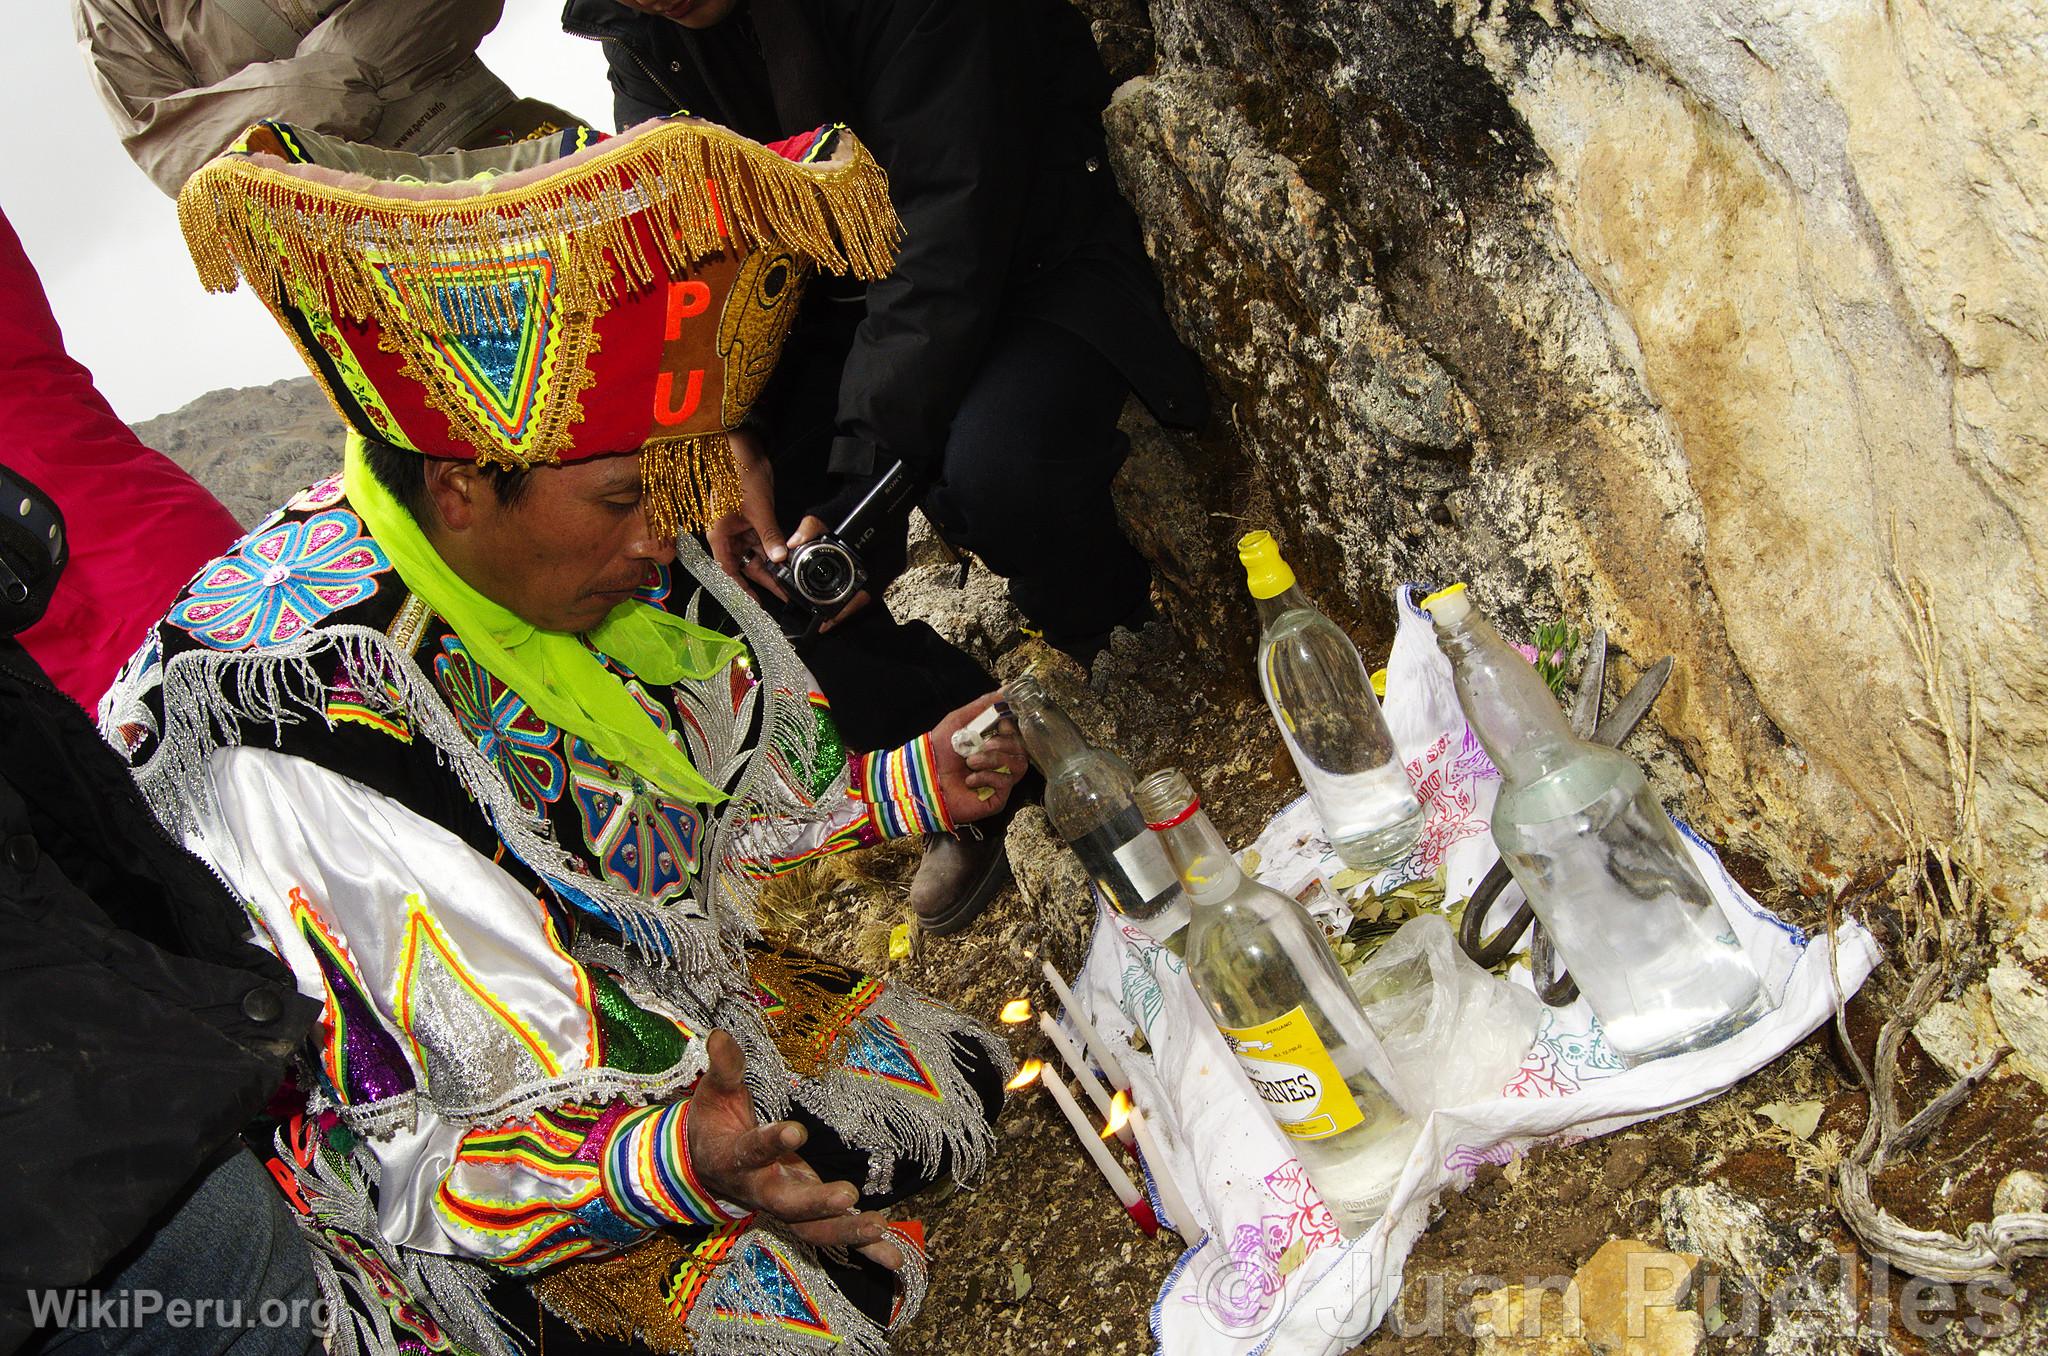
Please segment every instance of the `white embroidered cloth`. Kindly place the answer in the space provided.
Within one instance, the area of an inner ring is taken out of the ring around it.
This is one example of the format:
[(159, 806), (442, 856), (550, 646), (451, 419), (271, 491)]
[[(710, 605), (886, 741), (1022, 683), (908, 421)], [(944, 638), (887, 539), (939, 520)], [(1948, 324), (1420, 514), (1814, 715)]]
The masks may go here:
[[(1482, 1163), (1502, 1164), (1538, 1145), (1587, 1139), (1703, 1101), (1764, 1066), (1820, 1025), (1863, 982), (1880, 957), (1875, 941), (1859, 923), (1845, 922), (1833, 940), (1809, 936), (1758, 905), (1729, 875), (1711, 849), (1680, 824), (1685, 843), (1779, 1006), (1749, 1028), (1712, 1049), (1623, 1069), (1584, 1002), (1550, 1010), (1520, 1069), (1495, 1098), (1434, 1112), (1425, 1123), (1385, 1216), (1368, 1232), (1346, 1243), (1224, 1044), (1175, 956), (1104, 910), (1074, 992), (1130, 1079), (1135, 1097), (1157, 1131), (1164, 1160), (1148, 1170), (1169, 1173), (1199, 1220), (1172, 1222), (1200, 1241), (1175, 1264), (1153, 1309), (1150, 1326), (1159, 1350), (1171, 1356), (1269, 1352), (1297, 1356), (1344, 1353), (1378, 1326), (1399, 1292), (1404, 1258), (1427, 1225), (1431, 1203), (1444, 1187), (1464, 1188)], [(1387, 718), (1430, 818), (1414, 854), (1370, 883), (1380, 889), (1446, 869), (1451, 898), (1467, 896), (1495, 855), (1487, 824), (1499, 778), (1462, 719), (1429, 623), (1403, 588), (1401, 618), (1388, 673)], [(1328, 880), (1341, 870), (1304, 798), (1280, 812), (1255, 844), (1260, 880), (1292, 895), (1315, 874)], [(1137, 1029), (1145, 1031), (1147, 1053), (1129, 1048)], [(1505, 911), (1521, 898), (1511, 887), (1496, 907)]]

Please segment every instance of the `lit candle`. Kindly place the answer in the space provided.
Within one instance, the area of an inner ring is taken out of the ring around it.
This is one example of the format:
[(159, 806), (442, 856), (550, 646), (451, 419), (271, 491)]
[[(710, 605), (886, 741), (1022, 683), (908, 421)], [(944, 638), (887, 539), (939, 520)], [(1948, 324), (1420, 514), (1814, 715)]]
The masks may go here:
[(1090, 1055), (1101, 1068), (1111, 1084), (1120, 1091), (1128, 1091), (1130, 1084), (1122, 1069), (1090, 1022), (1073, 994), (1052, 965), (1048, 961), (1041, 964), (1046, 978), (1064, 1006), (1068, 1017), (1078, 1032)]
[(1193, 1245), (1198, 1235), (1199, 1223), (1175, 1184), (1169, 1163), (1150, 1124), (1134, 1103), (1129, 1110), (1129, 1123), (1135, 1133), (1140, 1153), (1151, 1172), (1152, 1180), (1173, 1228), (1186, 1244)]
[(1058, 1105), (1095, 1166), (1112, 1188), (1123, 1207), (1149, 1236), (1156, 1234), (1158, 1222), (1146, 1198), (1113, 1159), (1062, 1079), (1055, 1075), (1041, 1077), (1047, 1090)]
[[(1081, 1087), (1105, 1122), (1114, 1122), (1110, 1094), (1088, 1067), (1080, 1052), (1066, 1032), (1049, 1014), (1040, 1014), (1039, 1024), (1041, 1031), (1055, 1047)], [(1118, 1137), (1128, 1148), (1135, 1144), (1134, 1132), (1125, 1124), (1117, 1128)]]

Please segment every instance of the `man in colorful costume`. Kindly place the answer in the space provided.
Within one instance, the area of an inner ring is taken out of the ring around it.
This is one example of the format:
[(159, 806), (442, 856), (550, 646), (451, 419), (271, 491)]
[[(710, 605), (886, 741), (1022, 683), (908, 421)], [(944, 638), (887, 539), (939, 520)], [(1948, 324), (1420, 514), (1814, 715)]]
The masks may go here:
[(333, 1298), (353, 1304), (333, 1349), (512, 1351), (483, 1288), (508, 1273), (585, 1332), (673, 1351), (885, 1350), (884, 1330), (914, 1310), (924, 1274), (913, 1231), (860, 1212), (984, 1163), (1010, 1062), (1002, 1041), (945, 1007), (761, 938), (750, 906), (759, 881), (809, 859), (995, 812), (1025, 766), (1011, 733), (967, 766), (945, 738), (994, 694), (897, 751), (849, 753), (782, 634), (686, 534), (735, 502), (724, 437), (768, 374), (795, 298), (812, 266), (873, 276), (886, 269), (896, 227), (879, 173), (853, 138), (830, 127), (769, 149), (704, 123), (670, 122), (597, 144), (507, 147), (500, 176), (438, 183), (434, 160), (391, 156), (266, 123), (186, 185), (179, 212), (208, 287), (251, 282), (294, 338), (352, 430), (342, 473), (305, 491), (197, 576), (110, 692), (101, 719), (156, 811), (232, 884), (305, 993), (325, 1003), (313, 1108), (281, 1134), (278, 1172), (303, 1214)]

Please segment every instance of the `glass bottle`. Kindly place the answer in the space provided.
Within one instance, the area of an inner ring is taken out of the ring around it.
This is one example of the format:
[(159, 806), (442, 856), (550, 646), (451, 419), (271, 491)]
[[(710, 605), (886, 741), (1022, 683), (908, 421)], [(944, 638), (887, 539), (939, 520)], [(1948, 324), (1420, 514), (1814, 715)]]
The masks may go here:
[(1308, 601), (1269, 533), (1257, 530), (1240, 539), (1239, 552), (1262, 627), (1256, 658), (1260, 686), (1336, 855), (1349, 867), (1372, 870), (1403, 857), (1418, 840), (1426, 815), (1409, 782), (1355, 646), (1344, 633)]
[(1712, 1045), (1750, 1024), (1773, 1006), (1745, 952), (1635, 762), (1616, 750), (1577, 738), (1540, 675), (1474, 609), (1461, 583), (1424, 600), (1453, 669), (1459, 704), (1503, 779), (1491, 826), (1498, 850), (1598, 1019), (1614, 1052), (1630, 1065)]
[(1073, 850), (1113, 908), (1161, 943), (1183, 928), (1189, 913), (1174, 871), (1134, 801), (1134, 775), (1116, 754), (1089, 745), (1065, 712), (1051, 702), (1035, 679), (1027, 675), (1009, 680), (1004, 691), (1030, 757), (1045, 778), (1044, 808), (1053, 827)]
[(1139, 783), (1138, 803), (1164, 844), (1192, 908), (1184, 953), (1189, 976), (1225, 1039), (1347, 1238), (1355, 1236), (1382, 1215), (1419, 1131), (1384, 1088), (1391, 1075), (1386, 1056), (1319, 927), (1299, 903), (1248, 878), (1228, 850), (1180, 771), (1167, 769)]

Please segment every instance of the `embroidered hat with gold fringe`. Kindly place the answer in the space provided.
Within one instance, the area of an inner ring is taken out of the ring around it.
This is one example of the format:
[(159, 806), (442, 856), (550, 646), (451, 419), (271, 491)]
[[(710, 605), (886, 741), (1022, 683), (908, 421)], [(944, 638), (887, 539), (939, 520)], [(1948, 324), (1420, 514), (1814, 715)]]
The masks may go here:
[(366, 437), (430, 456), (522, 469), (641, 449), (650, 522), (661, 533), (695, 530), (736, 505), (740, 494), (724, 431), (739, 424), (771, 373), (811, 268), (875, 279), (889, 269), (900, 230), (881, 169), (849, 131), (832, 126), (767, 147), (700, 120), (653, 121), (603, 141), (584, 129), (489, 151), (424, 157), (374, 150), (270, 121), (251, 128), (239, 145), (192, 176), (179, 196), (180, 223), (206, 289), (226, 292), (246, 278), (292, 338), (343, 418)]

